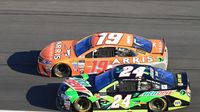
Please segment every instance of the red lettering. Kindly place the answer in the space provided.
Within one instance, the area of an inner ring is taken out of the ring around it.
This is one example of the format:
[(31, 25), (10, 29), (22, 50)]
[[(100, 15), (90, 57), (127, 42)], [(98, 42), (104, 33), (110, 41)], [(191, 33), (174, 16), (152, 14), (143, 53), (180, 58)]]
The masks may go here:
[(78, 81), (71, 79), (73, 80), (66, 80), (66, 81), (68, 84), (69, 85), (74, 89), (80, 91), (87, 91), (87, 89), (83, 86), (77, 82)]

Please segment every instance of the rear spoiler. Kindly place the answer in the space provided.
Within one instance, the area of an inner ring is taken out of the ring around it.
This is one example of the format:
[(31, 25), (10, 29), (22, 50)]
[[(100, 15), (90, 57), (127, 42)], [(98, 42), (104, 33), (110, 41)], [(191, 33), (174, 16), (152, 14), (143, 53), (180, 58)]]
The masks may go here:
[(162, 55), (163, 55), (165, 48), (166, 45), (165, 40), (166, 39), (162, 38), (163, 46), (162, 51)]

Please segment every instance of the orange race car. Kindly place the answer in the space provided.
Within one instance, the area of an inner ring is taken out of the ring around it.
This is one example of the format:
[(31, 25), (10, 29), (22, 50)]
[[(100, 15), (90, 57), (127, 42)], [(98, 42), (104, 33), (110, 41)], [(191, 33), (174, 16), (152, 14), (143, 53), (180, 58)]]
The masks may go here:
[(85, 73), (98, 73), (115, 66), (121, 64), (127, 64), (131, 63), (144, 64), (155, 66), (163, 69), (167, 69), (168, 61), (168, 52), (164, 40), (152, 39), (147, 39), (137, 35), (126, 33), (104, 32), (100, 33), (97, 33), (86, 37), (79, 41), (75, 40), (66, 40), (54, 42), (49, 45), (43, 49), (40, 53), (38, 60), (38, 70), (40, 74), (51, 77), (53, 75), (60, 77), (67, 77)]

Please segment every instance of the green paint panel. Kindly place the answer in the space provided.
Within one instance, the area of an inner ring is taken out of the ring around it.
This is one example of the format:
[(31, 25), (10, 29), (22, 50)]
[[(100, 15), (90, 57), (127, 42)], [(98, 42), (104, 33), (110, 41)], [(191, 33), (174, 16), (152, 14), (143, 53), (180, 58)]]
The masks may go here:
[(70, 97), (71, 97), (70, 100), (71, 104), (72, 103), (77, 99), (80, 97), (79, 96), (77, 92), (71, 88), (69, 88), (66, 92), (65, 90), (65, 95), (66, 95)]
[(92, 102), (94, 102), (98, 100), (99, 99), (94, 96), (90, 96), (90, 97), (87, 98)]

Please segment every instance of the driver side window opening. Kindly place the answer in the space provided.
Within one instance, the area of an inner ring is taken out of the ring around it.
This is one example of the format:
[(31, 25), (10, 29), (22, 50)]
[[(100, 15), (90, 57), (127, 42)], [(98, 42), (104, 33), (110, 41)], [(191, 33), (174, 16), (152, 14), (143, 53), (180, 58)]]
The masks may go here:
[(84, 57), (86, 58), (100, 58), (111, 57), (115, 57), (115, 47), (103, 47), (105, 48), (100, 48), (93, 51), (89, 53)]
[(155, 82), (145, 81), (140, 81), (138, 84), (138, 91), (147, 91), (156, 90), (160, 90), (160, 84)]
[(122, 57), (133, 57), (137, 56), (137, 53), (132, 50), (125, 48), (117, 47), (115, 52), (117, 56)]
[(85, 58), (100, 58), (113, 57), (117, 56), (122, 57), (133, 57), (137, 56), (137, 53), (132, 50), (126, 48), (118, 47), (103, 47), (105, 48), (100, 48), (95, 50), (91, 52), (86, 55), (85, 54)]
[(107, 91), (108, 93), (119, 92), (126, 92), (141, 91), (150, 91), (159, 90), (161, 89), (161, 85), (160, 84), (155, 82), (147, 81), (145, 80), (144, 82), (143, 80), (141, 81), (131, 79), (123, 79), (119, 80), (119, 83), (108, 88)]
[(119, 92), (126, 92), (133, 91), (137, 91), (137, 85), (138, 81), (129, 79), (123, 79), (119, 81), (119, 88), (118, 86)]
[(121, 79), (123, 80), (119, 80), (118, 83), (108, 88), (107, 91), (108, 93), (123, 92), (128, 92), (137, 91), (137, 85), (138, 81), (134, 80), (126, 79)]

